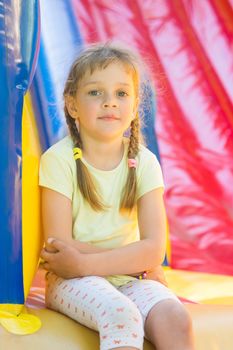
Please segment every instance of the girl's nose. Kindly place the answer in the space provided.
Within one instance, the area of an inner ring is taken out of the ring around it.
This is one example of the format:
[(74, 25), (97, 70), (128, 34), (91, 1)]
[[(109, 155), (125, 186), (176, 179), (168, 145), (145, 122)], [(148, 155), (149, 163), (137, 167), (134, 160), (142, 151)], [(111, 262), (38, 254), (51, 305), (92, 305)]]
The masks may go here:
[(104, 108), (113, 107), (117, 107), (116, 103), (106, 103), (106, 101), (103, 105)]
[(117, 104), (115, 96), (106, 96), (103, 102), (103, 106), (104, 108), (108, 108), (117, 107)]

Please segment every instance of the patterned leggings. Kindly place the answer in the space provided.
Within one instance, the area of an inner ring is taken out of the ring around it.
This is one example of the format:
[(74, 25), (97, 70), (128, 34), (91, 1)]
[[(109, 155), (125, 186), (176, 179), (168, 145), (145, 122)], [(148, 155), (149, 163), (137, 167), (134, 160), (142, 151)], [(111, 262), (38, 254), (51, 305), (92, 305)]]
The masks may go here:
[(96, 276), (91, 276), (66, 280), (59, 277), (52, 273), (48, 273), (46, 287), (46, 306), (64, 314), (84, 325), (99, 332), (100, 336), (100, 350), (107, 350), (125, 346), (143, 349), (144, 327), (145, 321), (148, 314), (152, 307), (157, 303), (166, 299), (172, 299), (180, 302), (176, 296), (166, 287), (158, 282), (150, 280), (140, 280), (136, 279), (120, 287), (115, 287), (104, 278)]

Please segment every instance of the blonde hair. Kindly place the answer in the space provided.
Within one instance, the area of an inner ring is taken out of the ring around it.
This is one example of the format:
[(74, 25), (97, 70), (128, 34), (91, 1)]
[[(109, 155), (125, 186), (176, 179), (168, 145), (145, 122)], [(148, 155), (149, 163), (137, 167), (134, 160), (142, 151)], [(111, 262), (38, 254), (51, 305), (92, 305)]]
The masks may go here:
[[(107, 43), (108, 44), (95, 44), (89, 47), (79, 55), (79, 56), (74, 62), (70, 70), (63, 93), (64, 99), (69, 96), (75, 97), (79, 84), (79, 83), (87, 72), (91, 74), (98, 69), (103, 69), (112, 63), (119, 62), (132, 72), (132, 74), (136, 96), (139, 97), (140, 89), (140, 60), (137, 55), (124, 48)], [(100, 194), (87, 168), (83, 162), (78, 159), (76, 160), (77, 174), (77, 179), (80, 190), (84, 198), (95, 211), (106, 210), (108, 207), (103, 202)], [(137, 188), (136, 169), (132, 167), (128, 169), (128, 174), (125, 186), (121, 195), (120, 210), (129, 210), (133, 209), (136, 203), (136, 194)], [(128, 158), (133, 159), (137, 156), (139, 149), (139, 142), (143, 139), (140, 130), (140, 123), (139, 112), (137, 112), (130, 126), (130, 131), (128, 153)], [(75, 119), (70, 114), (65, 103), (64, 110), (67, 124), (75, 147), (78, 147), (82, 149), (82, 141), (78, 130), (75, 123)]]

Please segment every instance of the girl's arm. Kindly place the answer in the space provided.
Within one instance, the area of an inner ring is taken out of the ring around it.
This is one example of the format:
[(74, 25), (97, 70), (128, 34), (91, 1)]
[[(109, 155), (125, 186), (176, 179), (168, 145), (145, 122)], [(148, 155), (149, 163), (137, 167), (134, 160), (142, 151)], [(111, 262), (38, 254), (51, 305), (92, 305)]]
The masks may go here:
[[(71, 201), (67, 198), (54, 191), (43, 188), (42, 193), (42, 207), (43, 225), (45, 240), (49, 237), (55, 237), (52, 247), (58, 249), (58, 254), (50, 254), (43, 251), (42, 258), (48, 262), (45, 266), (45, 268), (52, 270), (58, 274), (64, 274), (69, 271), (67, 278), (78, 276), (93, 275), (97, 275), (102, 276), (114, 274), (127, 274), (131, 275), (137, 273), (138, 271), (151, 270), (162, 263), (165, 253), (166, 216), (163, 201), (163, 192), (162, 188), (151, 191), (140, 198), (138, 202), (138, 217), (141, 240), (120, 248), (116, 248), (111, 250), (104, 250), (100, 251), (101, 248), (97, 248), (90, 245), (85, 245), (99, 250), (96, 254), (92, 249), (92, 254), (80, 254), (80, 250), (75, 248), (81, 247), (80, 242), (72, 240), (72, 218)], [(46, 249), (52, 249), (48, 245)], [(58, 271), (64, 267), (64, 271)]]
[(72, 238), (72, 203), (70, 199), (63, 195), (57, 192), (44, 187), (41, 188), (42, 208), (42, 222), (44, 239), (47, 251), (54, 252), (55, 250), (51, 245), (47, 243), (48, 238), (52, 237), (60, 240), (71, 245), (77, 249), (82, 253), (94, 253), (106, 251), (109, 249), (97, 247), (88, 243), (77, 241)]
[(106, 252), (96, 253), (86, 256), (84, 275), (96, 275), (127, 274), (129, 275), (138, 271), (151, 270), (156, 266), (161, 265), (164, 259), (166, 247), (166, 216), (163, 198), (163, 188), (158, 188), (147, 193), (138, 200), (138, 219), (140, 234), (140, 241), (135, 242), (122, 247), (107, 251)]

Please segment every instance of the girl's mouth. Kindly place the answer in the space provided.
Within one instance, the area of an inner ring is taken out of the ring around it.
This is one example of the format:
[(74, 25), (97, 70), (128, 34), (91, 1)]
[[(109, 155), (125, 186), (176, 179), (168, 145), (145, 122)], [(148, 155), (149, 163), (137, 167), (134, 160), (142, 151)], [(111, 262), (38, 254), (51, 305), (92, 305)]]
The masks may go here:
[(108, 114), (110, 115), (105, 115), (101, 117), (99, 117), (99, 119), (107, 121), (112, 121), (119, 120), (119, 118), (114, 115)]

